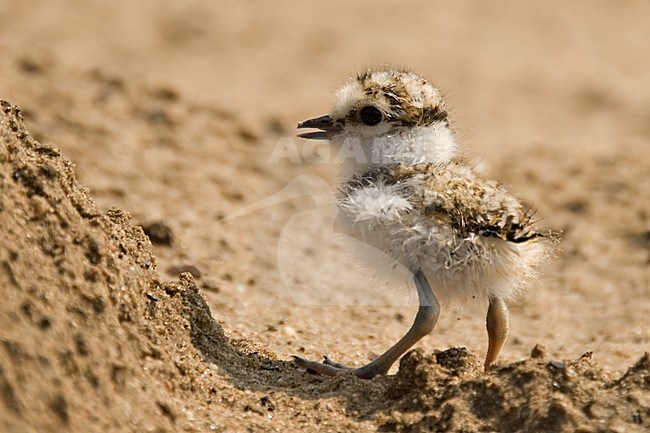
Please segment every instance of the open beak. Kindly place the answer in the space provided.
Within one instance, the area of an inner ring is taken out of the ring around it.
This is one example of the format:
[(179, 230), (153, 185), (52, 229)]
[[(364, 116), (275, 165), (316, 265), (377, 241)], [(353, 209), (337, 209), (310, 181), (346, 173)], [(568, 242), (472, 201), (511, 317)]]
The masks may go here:
[(341, 132), (341, 127), (334, 124), (333, 119), (328, 115), (318, 117), (301, 122), (297, 125), (297, 129), (310, 128), (318, 129), (320, 131), (315, 131), (298, 134), (298, 137), (316, 140), (328, 140), (337, 132)]

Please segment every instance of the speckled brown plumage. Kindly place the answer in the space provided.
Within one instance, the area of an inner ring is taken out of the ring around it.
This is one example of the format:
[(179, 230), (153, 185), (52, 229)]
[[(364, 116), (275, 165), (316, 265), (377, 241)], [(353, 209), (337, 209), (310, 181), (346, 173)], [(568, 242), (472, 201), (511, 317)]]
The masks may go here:
[[(342, 195), (348, 194), (356, 188), (379, 184), (389, 185), (404, 184), (401, 194), (413, 204), (413, 210), (431, 219), (431, 223), (451, 225), (459, 236), (464, 238), (474, 235), (499, 238), (508, 241), (518, 243), (542, 237), (554, 238), (553, 233), (549, 230), (536, 227), (533, 217), (535, 212), (532, 206), (526, 206), (509, 193), (507, 188), (496, 181), (478, 177), (468, 166), (455, 162), (445, 164), (423, 164), (411, 166), (403, 164), (396, 164), (392, 166), (375, 166), (353, 177), (343, 184), (340, 189)], [(416, 178), (421, 188), (414, 188), (411, 181)]]

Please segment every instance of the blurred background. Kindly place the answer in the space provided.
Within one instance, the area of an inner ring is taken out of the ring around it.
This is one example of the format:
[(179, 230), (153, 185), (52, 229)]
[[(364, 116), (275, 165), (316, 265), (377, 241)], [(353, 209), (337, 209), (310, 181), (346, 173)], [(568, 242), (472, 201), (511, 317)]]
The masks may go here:
[(34, 0), (21, 2), (3, 1), (0, 15), (3, 36), (0, 47), (22, 55), (50, 55), (58, 63), (79, 68), (97, 68), (129, 78), (172, 85), (189, 98), (216, 103), (255, 123), (275, 115), (292, 125), (298, 119), (329, 106), (332, 92), (343, 79), (367, 67), (382, 63), (409, 67), (425, 76), (446, 91), (455, 110), (459, 129), (483, 146), (526, 145), (541, 141), (565, 145), (589, 142), (588, 149), (601, 149), (647, 139), (648, 111), (648, 52), (650, 5), (642, 1), (508, 2), (467, 1), (452, 5), (442, 1), (387, 1), (331, 2), (315, 5), (308, 2), (210, 1), (119, 0), (111, 2), (65, 0), (47, 1)]
[[(480, 170), (509, 184), (538, 207), (546, 225), (564, 232), (563, 253), (545, 269), (545, 276), (513, 309), (513, 332), (503, 357), (511, 360), (527, 355), (536, 342), (546, 344), (553, 356), (576, 356), (593, 349), (600, 363), (616, 369), (626, 366), (650, 346), (649, 314), (650, 146), (650, 3), (643, 1), (465, 1), (360, 1), (356, 2), (164, 1), (0, 0), (0, 97), (22, 107), (33, 135), (64, 150), (102, 210), (114, 206), (129, 210), (138, 224), (161, 222), (173, 233), (173, 240), (157, 240), (158, 270), (168, 279), (185, 269), (195, 271), (214, 312), (231, 336), (253, 340), (284, 358), (299, 350), (310, 356), (325, 354), (361, 363), (396, 340), (410, 324), (413, 309), (402, 290), (369, 288), (367, 271), (346, 265), (342, 247), (327, 238), (309, 242), (319, 231), (303, 219), (305, 244), (311, 249), (278, 254), (282, 231), (297, 214), (308, 217), (318, 200), (313, 192), (332, 190), (337, 182), (335, 168), (317, 164), (267, 163), (279, 140), (293, 136), (297, 121), (327, 113), (336, 86), (357, 72), (381, 63), (414, 69), (443, 90), (452, 108), (453, 124), (466, 154), (478, 161)], [(484, 307), (448, 307), (436, 332), (422, 344), (428, 349), (465, 345), (477, 353), (485, 349)], [(284, 201), (224, 223), (225, 216), (276, 194), (301, 175), (310, 175)], [(288, 292), (277, 260), (298, 270), (291, 287), (307, 286), (320, 294), (315, 306)], [(348, 296), (341, 303), (326, 291), (329, 287)]]

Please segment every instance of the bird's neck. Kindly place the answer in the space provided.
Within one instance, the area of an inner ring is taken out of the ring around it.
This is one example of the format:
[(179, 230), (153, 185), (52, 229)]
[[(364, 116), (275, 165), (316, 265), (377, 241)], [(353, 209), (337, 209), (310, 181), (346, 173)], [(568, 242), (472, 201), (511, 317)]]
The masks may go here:
[(363, 137), (345, 137), (339, 142), (337, 158), (338, 162), (342, 163), (342, 171), (344, 176), (350, 176), (365, 171), (370, 167), (379, 165), (389, 166), (399, 163), (411, 165), (431, 163), (438, 164), (448, 162), (457, 155), (458, 145), (452, 131), (443, 123), (430, 126), (422, 127), (415, 127), (378, 137), (371, 138)]

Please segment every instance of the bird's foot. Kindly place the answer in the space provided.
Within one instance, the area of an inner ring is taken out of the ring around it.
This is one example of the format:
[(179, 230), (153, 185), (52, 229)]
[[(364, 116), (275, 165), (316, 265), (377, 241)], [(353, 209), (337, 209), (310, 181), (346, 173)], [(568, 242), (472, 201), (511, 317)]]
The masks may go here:
[(376, 369), (371, 367), (370, 364), (359, 368), (350, 367), (340, 363), (335, 362), (324, 356), (324, 362), (310, 361), (297, 356), (293, 356), (294, 362), (295, 364), (311, 373), (330, 376), (334, 376), (342, 372), (352, 372), (359, 377), (365, 379), (370, 379), (381, 372)]

